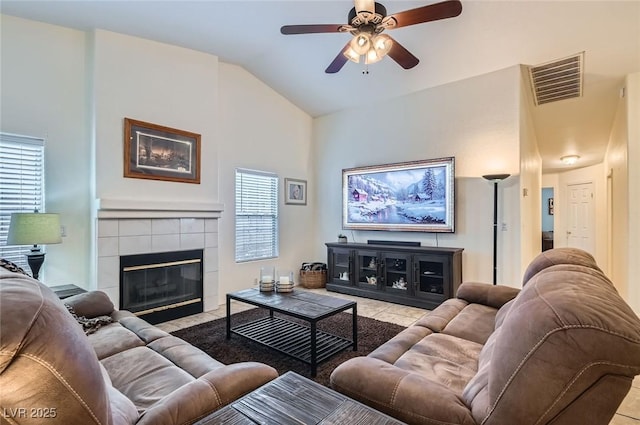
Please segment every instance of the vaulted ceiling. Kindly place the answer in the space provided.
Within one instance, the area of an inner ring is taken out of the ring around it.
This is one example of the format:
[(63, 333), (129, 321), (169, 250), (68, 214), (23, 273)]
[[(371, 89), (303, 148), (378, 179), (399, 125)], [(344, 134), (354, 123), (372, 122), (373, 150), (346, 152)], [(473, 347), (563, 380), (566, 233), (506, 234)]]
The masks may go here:
[[(314, 117), (377, 102), (459, 80), (521, 64), (536, 65), (585, 52), (583, 96), (534, 107), (534, 120), (545, 172), (566, 169), (559, 161), (561, 155), (576, 153), (582, 157), (577, 166), (591, 165), (602, 161), (625, 76), (640, 71), (640, 1), (559, 1), (523, 0), (501, 1), (478, 0), (462, 1), (463, 11), (458, 17), (390, 30), (389, 34), (421, 60), (414, 69), (404, 70), (388, 57), (368, 67), (368, 74), (363, 73), (364, 65), (349, 62), (337, 74), (326, 74), (324, 70), (351, 37), (348, 33), (289, 35), (280, 34), (280, 26), (292, 24), (346, 24), (348, 11), (354, 6), (352, 0), (292, 1), (224, 1), (210, 0), (186, 1), (28, 0), (3, 0), (0, 4), (1, 13), (84, 30), (98, 28), (164, 42), (217, 55), (224, 62), (240, 65)], [(383, 2), (389, 15), (436, 2), (430, 1), (387, 1)]]

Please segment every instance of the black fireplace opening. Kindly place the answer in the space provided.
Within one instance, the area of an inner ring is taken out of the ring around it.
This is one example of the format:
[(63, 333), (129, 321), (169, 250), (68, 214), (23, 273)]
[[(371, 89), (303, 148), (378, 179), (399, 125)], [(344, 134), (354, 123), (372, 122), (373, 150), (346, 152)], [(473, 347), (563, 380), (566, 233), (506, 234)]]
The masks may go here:
[(203, 250), (189, 250), (121, 256), (120, 259), (120, 309), (130, 311), (150, 323), (154, 324), (194, 314), (203, 312)]

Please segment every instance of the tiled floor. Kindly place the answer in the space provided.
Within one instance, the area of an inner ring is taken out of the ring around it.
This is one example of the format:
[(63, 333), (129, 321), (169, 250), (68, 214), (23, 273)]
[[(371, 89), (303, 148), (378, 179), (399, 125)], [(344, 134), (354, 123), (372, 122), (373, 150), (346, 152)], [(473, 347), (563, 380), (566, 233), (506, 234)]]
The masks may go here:
[[(315, 289), (314, 292), (350, 299), (356, 300), (358, 315), (405, 326), (410, 326), (427, 311), (419, 308), (410, 307), (374, 300), (329, 292), (323, 289)], [(640, 425), (640, 375), (634, 380), (632, 388), (609, 425)], [(226, 313), (223, 305), (217, 310), (203, 313), (156, 325), (168, 332), (224, 317)], [(232, 312), (239, 312), (253, 307), (247, 304), (240, 303), (233, 301), (231, 307)]]

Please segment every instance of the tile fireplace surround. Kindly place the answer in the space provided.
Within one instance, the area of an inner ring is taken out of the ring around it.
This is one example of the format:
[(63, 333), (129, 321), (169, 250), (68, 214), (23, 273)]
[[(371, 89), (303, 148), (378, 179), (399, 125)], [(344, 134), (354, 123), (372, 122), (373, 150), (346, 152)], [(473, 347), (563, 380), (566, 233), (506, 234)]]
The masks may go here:
[(96, 218), (96, 289), (106, 292), (116, 307), (120, 304), (119, 279), (120, 256), (160, 252), (204, 249), (203, 292), (204, 311), (217, 309), (219, 305), (218, 284), (219, 255), (218, 250), (218, 221), (224, 208), (221, 204), (211, 203), (98, 199), (95, 206)]

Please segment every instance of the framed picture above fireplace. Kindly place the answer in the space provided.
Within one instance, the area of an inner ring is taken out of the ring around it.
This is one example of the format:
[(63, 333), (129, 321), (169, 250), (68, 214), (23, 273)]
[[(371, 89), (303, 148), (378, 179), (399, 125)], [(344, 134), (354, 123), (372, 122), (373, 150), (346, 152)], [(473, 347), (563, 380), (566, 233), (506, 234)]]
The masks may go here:
[(454, 233), (455, 205), (455, 157), (443, 158), (343, 169), (342, 173), (343, 191), (343, 213), (343, 229), (434, 232)]
[(124, 177), (160, 180), (200, 184), (200, 161), (201, 135), (194, 133), (136, 120), (125, 117), (124, 122)]

